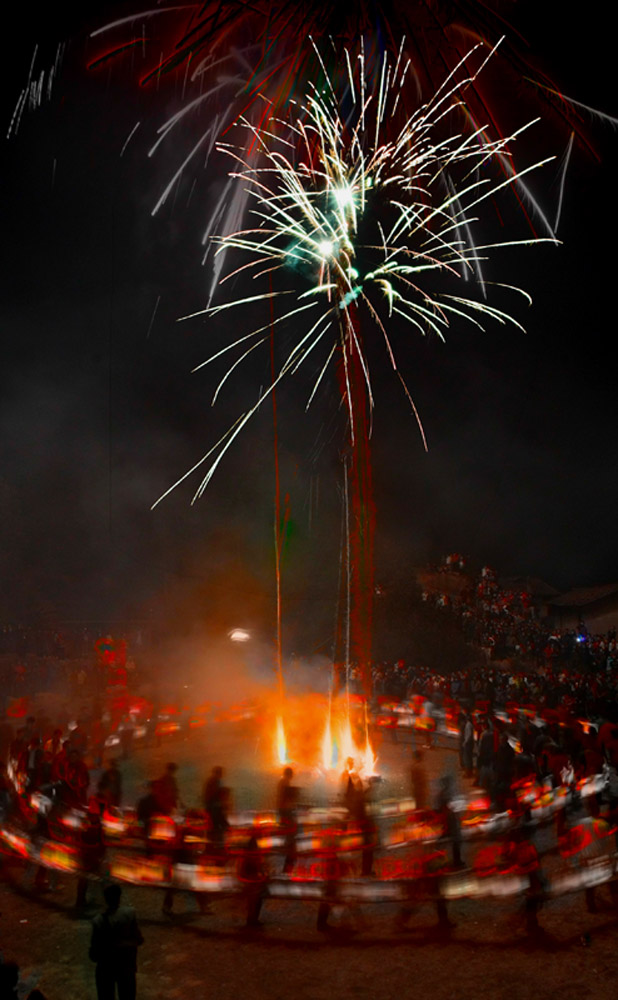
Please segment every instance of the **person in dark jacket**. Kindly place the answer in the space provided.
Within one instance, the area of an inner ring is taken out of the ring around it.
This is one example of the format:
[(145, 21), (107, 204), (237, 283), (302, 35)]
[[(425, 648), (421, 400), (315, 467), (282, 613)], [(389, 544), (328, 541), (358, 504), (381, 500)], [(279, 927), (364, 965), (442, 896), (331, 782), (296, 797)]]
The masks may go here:
[(93, 919), (89, 958), (97, 964), (95, 976), (98, 1000), (114, 1000), (117, 988), (119, 1000), (136, 1000), (136, 971), (137, 949), (144, 941), (138, 926), (134, 908), (120, 905), (121, 889), (117, 884), (110, 884), (104, 890), (106, 910)]

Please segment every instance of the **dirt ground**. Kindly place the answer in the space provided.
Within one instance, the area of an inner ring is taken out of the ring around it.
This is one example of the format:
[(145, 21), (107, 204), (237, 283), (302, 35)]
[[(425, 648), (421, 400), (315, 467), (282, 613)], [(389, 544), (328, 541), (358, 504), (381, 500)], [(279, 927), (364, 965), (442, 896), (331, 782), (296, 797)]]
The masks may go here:
[[(456, 926), (449, 932), (437, 931), (434, 904), (421, 904), (404, 931), (395, 930), (395, 904), (363, 905), (361, 926), (352, 914), (334, 914), (334, 929), (327, 934), (316, 931), (317, 903), (269, 899), (262, 910), (263, 928), (250, 932), (244, 929), (245, 907), (239, 899), (214, 900), (211, 915), (201, 915), (190, 895), (178, 893), (172, 919), (161, 914), (162, 890), (127, 886), (123, 899), (135, 906), (145, 942), (139, 953), (138, 1000), (170, 1000), (201, 995), (224, 1000), (319, 1000), (323, 998), (387, 1000), (429, 992), (433, 1000), (470, 1000), (483, 997), (517, 1000), (556, 998), (563, 1000), (614, 1000), (618, 990), (618, 950), (615, 945), (618, 916), (605, 886), (597, 890), (598, 912), (588, 914), (582, 892), (548, 902), (539, 914), (543, 930), (532, 939), (526, 935), (520, 900), (464, 900), (449, 904), (449, 914)], [(5, 859), (0, 884), (0, 948), (6, 958), (18, 961), (24, 975), (37, 982), (49, 1000), (95, 1000), (94, 966), (87, 959), (91, 921), (74, 916), (75, 878), (61, 876), (55, 891), (40, 896), (31, 891), (32, 875), (19, 862)], [(246, 763), (256, 742), (252, 735), (230, 728), (208, 733), (199, 740), (139, 751), (124, 766), (127, 802), (132, 800), (146, 778), (159, 774), (167, 760), (178, 761), (180, 790), (187, 804), (198, 803), (201, 782), (214, 763), (224, 764), (239, 807), (272, 806), (269, 797), (277, 773), (255, 773)], [(386, 779), (382, 794), (403, 794), (409, 747), (385, 743), (380, 749), (380, 760)], [(447, 768), (456, 769), (454, 752), (439, 748), (426, 753), (428, 773), (433, 781)], [(99, 888), (91, 887), (93, 903), (100, 902)]]

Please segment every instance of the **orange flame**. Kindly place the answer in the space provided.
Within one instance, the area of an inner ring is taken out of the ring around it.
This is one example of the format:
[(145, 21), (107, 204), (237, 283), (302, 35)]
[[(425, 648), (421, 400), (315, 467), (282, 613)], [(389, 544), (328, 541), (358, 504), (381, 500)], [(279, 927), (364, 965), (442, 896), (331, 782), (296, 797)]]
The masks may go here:
[(276, 757), (279, 764), (283, 765), (288, 762), (287, 746), (284, 726), (282, 717), (279, 715), (276, 722)]
[(285, 766), (293, 759), (300, 768), (318, 768), (323, 771), (332, 773), (343, 767), (347, 758), (353, 758), (355, 770), (366, 779), (376, 774), (377, 757), (371, 744), (366, 708), (363, 722), (362, 706), (352, 706), (343, 698), (326, 702), (318, 697), (306, 695), (298, 698), (287, 699), (284, 713), (280, 705), (275, 710), (268, 723), (272, 748), (272, 761), (277, 766)]
[(352, 758), (359, 771), (366, 777), (375, 775), (376, 771), (377, 758), (374, 752), (369, 738), (367, 714), (365, 709), (364, 745), (360, 745), (354, 737), (349, 705), (346, 706), (343, 717), (333, 718), (332, 706), (329, 700), (329, 706), (321, 746), (321, 765), (326, 770), (331, 770), (344, 763), (347, 758)]

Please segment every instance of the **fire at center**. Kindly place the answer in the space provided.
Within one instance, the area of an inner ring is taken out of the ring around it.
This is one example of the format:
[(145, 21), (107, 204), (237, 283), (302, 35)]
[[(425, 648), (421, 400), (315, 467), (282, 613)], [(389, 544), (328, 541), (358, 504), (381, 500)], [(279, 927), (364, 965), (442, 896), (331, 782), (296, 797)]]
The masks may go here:
[(370, 737), (366, 701), (355, 696), (343, 695), (338, 698), (329, 698), (326, 707), (322, 698), (309, 696), (287, 699), (284, 708), (276, 717), (273, 747), (274, 763), (280, 765), (293, 764), (305, 770), (313, 770), (324, 775), (339, 771), (344, 767), (366, 779), (376, 776), (377, 759)]

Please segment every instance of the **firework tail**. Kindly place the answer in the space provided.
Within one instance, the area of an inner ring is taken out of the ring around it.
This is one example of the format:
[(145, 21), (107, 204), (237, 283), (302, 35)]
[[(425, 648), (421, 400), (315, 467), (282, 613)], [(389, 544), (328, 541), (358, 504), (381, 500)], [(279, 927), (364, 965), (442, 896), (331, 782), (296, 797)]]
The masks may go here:
[(337, 374), (342, 395), (346, 399), (349, 419), (349, 436), (347, 454), (344, 459), (347, 465), (348, 540), (349, 612), (349, 637), (347, 661), (349, 667), (350, 658), (359, 663), (363, 690), (368, 697), (371, 693), (372, 614), (373, 608), (375, 510), (373, 496), (370, 440), (371, 428), (365, 376), (357, 346), (359, 342), (358, 311), (353, 305), (342, 317), (342, 332), (337, 369)]

